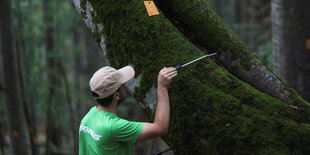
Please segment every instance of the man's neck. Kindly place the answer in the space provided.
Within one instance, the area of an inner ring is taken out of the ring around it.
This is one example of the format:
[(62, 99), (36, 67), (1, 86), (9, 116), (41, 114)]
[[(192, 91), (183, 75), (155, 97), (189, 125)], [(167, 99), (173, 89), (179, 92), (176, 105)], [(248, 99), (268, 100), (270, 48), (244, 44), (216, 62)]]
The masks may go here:
[(97, 110), (102, 111), (106, 111), (112, 113), (117, 114), (117, 102), (112, 101), (112, 104), (110, 106), (106, 107), (99, 105), (98, 104)]

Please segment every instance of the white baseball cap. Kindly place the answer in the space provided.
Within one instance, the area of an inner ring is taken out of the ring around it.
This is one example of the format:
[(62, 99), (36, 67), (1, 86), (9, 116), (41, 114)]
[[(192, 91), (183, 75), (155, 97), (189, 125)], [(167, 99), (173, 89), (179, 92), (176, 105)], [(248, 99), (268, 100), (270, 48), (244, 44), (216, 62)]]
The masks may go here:
[(89, 83), (91, 90), (99, 95), (99, 97), (94, 97), (97, 99), (102, 99), (107, 97), (111, 95), (123, 84), (129, 80), (134, 77), (135, 73), (134, 69), (130, 66), (127, 66), (117, 70), (109, 66), (105, 67), (103, 67), (96, 71), (91, 78)]

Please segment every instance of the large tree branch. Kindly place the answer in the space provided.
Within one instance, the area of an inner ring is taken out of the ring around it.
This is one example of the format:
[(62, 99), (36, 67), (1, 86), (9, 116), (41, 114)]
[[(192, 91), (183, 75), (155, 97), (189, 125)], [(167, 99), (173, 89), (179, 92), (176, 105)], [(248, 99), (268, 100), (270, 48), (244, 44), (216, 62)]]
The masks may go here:
[(159, 0), (158, 3), (159, 7), (175, 26), (182, 30), (187, 37), (198, 47), (214, 52), (221, 53), (217, 58), (224, 67), (230, 72), (257, 89), (288, 104), (294, 104), (299, 106), (305, 103), (296, 92), (287, 86), (282, 80), (259, 63), (254, 53), (249, 50), (247, 46), (243, 43), (235, 33), (229, 29), (223, 20), (217, 16), (215, 12), (210, 7), (206, 1), (198, 1), (184, 0), (180, 1), (176, 0)]

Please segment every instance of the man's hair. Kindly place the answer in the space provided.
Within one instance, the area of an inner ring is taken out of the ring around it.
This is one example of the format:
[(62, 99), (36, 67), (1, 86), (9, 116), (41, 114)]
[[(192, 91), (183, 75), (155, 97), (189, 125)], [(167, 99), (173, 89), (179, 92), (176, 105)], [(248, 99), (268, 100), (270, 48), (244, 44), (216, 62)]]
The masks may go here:
[[(114, 91), (113, 94), (112, 94), (109, 96), (105, 98), (101, 99), (96, 99), (97, 103), (102, 106), (107, 107), (110, 105), (111, 105), (113, 98)], [(96, 92), (92, 91), (90, 92), (92, 92), (92, 96), (95, 97), (99, 97), (99, 96)], [(117, 92), (121, 89), (119, 87), (115, 92)]]

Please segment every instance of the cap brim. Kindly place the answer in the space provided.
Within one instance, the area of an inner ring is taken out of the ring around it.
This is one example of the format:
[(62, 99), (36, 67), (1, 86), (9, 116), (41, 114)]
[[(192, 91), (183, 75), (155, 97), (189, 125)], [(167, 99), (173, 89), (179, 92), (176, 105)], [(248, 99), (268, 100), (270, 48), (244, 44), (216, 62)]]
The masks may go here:
[(124, 67), (118, 70), (118, 73), (119, 71), (122, 75), (122, 79), (121, 80), (122, 84), (128, 81), (132, 78), (134, 77), (135, 73), (134, 69), (130, 66), (125, 66), (127, 67)]

